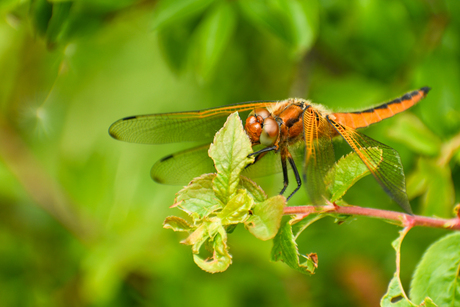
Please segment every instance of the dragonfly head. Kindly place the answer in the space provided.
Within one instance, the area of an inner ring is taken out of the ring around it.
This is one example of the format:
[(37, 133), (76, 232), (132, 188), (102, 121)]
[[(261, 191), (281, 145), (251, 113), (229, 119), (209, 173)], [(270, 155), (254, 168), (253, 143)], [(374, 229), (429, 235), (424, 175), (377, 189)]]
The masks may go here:
[(270, 146), (275, 144), (279, 137), (279, 126), (268, 110), (264, 108), (258, 108), (251, 112), (248, 117), (246, 121), (245, 129), (251, 140), (252, 144), (261, 144), (266, 146)]

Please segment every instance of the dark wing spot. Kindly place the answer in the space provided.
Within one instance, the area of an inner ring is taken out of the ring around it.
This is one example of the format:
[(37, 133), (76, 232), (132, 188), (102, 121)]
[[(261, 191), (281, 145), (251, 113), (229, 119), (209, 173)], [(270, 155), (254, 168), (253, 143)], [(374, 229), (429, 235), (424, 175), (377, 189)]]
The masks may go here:
[(161, 159), (160, 162), (163, 162), (169, 159), (173, 158), (174, 155), (170, 154), (172, 155), (169, 155)]
[(121, 120), (128, 120), (137, 118), (137, 116), (128, 116), (130, 117), (126, 117)]

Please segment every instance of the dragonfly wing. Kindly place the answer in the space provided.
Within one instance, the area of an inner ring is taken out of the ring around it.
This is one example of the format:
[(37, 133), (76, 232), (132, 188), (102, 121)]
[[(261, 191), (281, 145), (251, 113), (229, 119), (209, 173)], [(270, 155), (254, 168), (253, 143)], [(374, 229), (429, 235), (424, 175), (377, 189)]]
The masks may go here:
[[(390, 147), (360, 133), (331, 119), (328, 116), (328, 120), (339, 134), (340, 134), (361, 159), (381, 186), (382, 186), (385, 192), (407, 212), (412, 213), (408, 199), (405, 186), (405, 177), (400, 157), (397, 151)], [(382, 155), (380, 155), (374, 150), (369, 150), (374, 147), (382, 150)]]
[(304, 175), (304, 181), (308, 193), (314, 205), (324, 204), (324, 200), (328, 197), (326, 178), (333, 165), (335, 160), (332, 142), (332, 127), (324, 117), (316, 110), (312, 108), (308, 108), (304, 113), (303, 118), (305, 146)]
[[(241, 113), (248, 113), (255, 108), (266, 107), (274, 103), (272, 102), (248, 102), (198, 111), (169, 113), (133, 116), (124, 118), (117, 121), (110, 126), (109, 133), (113, 138), (124, 141), (136, 143), (149, 144), (158, 144), (191, 141), (212, 141), (214, 135), (223, 125), (230, 114), (237, 111)], [(246, 114), (240, 114), (241, 117)]]
[(215, 173), (216, 171), (212, 159), (208, 156), (209, 144), (207, 144), (186, 150), (167, 156), (155, 163), (151, 169), (151, 176), (153, 180), (159, 183), (173, 185), (186, 185), (194, 178), (207, 173)]

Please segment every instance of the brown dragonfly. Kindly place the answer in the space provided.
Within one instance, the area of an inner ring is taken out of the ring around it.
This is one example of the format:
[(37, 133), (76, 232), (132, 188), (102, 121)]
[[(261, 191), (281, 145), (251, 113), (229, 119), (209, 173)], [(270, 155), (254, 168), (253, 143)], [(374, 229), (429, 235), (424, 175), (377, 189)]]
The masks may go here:
[[(244, 176), (257, 177), (283, 171), (284, 185), (281, 191), (282, 195), (288, 186), (288, 169), (291, 168), (296, 178), (297, 186), (287, 199), (300, 189), (302, 182), (297, 166), (300, 159), (303, 169), (303, 181), (313, 204), (323, 204), (328, 195), (325, 179), (335, 162), (332, 139), (337, 136), (341, 136), (361, 159), (387, 194), (407, 212), (411, 212), (405, 188), (405, 179), (399, 154), (392, 148), (356, 131), (408, 109), (427, 95), (430, 87), (423, 87), (381, 105), (361, 111), (351, 112), (332, 112), (307, 100), (293, 98), (280, 101), (258, 101), (241, 103), (197, 111), (132, 116), (121, 119), (112, 124), (108, 131), (114, 139), (135, 143), (156, 144), (196, 141), (205, 144), (164, 157), (151, 168), (151, 177), (157, 182), (165, 184), (186, 184), (193, 178), (205, 173), (215, 172), (213, 161), (208, 157), (207, 152), (214, 135), (223, 125), (227, 117), (236, 110), (243, 116), (247, 114), (245, 129), (253, 145), (255, 162), (245, 169)], [(382, 154), (377, 154), (372, 148), (378, 148)]]

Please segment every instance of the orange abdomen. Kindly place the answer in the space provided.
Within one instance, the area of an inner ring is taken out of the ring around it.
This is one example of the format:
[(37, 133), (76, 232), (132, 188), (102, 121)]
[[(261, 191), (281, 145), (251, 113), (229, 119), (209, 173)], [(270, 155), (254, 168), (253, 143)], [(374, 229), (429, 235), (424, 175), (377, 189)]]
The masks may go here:
[(344, 125), (355, 129), (365, 127), (399, 113), (413, 106), (426, 96), (430, 89), (429, 87), (424, 87), (420, 89), (406, 94), (401, 97), (376, 107), (361, 111), (355, 112), (333, 113), (333, 114), (338, 122)]

